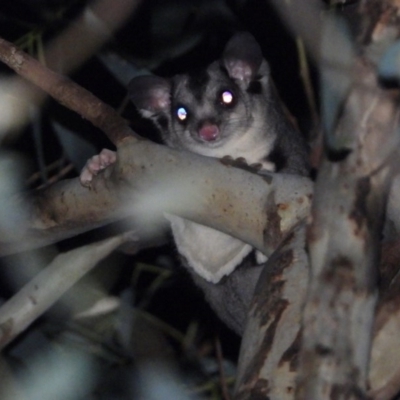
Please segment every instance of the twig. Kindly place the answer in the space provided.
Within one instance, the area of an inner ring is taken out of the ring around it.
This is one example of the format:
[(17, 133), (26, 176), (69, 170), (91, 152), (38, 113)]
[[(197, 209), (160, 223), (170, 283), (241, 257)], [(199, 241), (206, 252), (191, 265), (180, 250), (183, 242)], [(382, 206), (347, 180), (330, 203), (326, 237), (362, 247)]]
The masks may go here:
[[(61, 158), (53, 162), (45, 167), (46, 172), (49, 173), (54, 170), (62, 168), (65, 168), (64, 165), (66, 161), (63, 156)], [(42, 172), (38, 171), (34, 173), (27, 179), (26, 183), (26, 187), (32, 185), (41, 178), (41, 173)]]
[(50, 178), (43, 184), (37, 187), (37, 189), (41, 189), (46, 187), (52, 184), (53, 183), (57, 182), (67, 175), (70, 172), (74, 169), (74, 167), (72, 163), (70, 163), (63, 168), (56, 174), (54, 175)]
[(311, 115), (313, 122), (314, 128), (317, 128), (320, 124), (319, 116), (316, 103), (315, 94), (313, 89), (307, 57), (303, 40), (299, 37), (297, 37), (296, 42), (300, 67), (300, 77), (301, 77), (305, 92)]
[(218, 363), (219, 373), (220, 379), (220, 383), (222, 391), (223, 399), (226, 400), (230, 400), (231, 398), (228, 390), (227, 383), (224, 371), (223, 362), (223, 355), (220, 340), (218, 336), (215, 336), (215, 346)]

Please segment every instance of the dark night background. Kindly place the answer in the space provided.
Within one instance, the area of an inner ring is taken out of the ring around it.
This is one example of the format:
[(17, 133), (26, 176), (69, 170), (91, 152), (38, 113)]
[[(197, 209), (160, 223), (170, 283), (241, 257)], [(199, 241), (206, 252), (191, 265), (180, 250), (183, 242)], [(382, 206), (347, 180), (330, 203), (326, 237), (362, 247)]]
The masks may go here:
[[(127, 62), (132, 71), (147, 69), (158, 75), (167, 76), (205, 66), (219, 57), (224, 46), (235, 31), (244, 30), (251, 32), (260, 44), (266, 58), (270, 63), (274, 80), (284, 102), (295, 118), (303, 134), (309, 138), (312, 122), (300, 75), (296, 42), (281, 22), (267, 0), (167, 0), (163, 1), (147, 0), (142, 3), (128, 22), (115, 33), (113, 41), (105, 46), (101, 54), (116, 54)], [(138, 266), (147, 265), (137, 280), (131, 301), (134, 306), (146, 304), (146, 310), (181, 332), (187, 332), (189, 327), (197, 326), (191, 345), (186, 347), (167, 338), (178, 362), (180, 371), (184, 371), (189, 385), (197, 385), (209, 379), (212, 374), (205, 365), (204, 359), (215, 359), (214, 340), (217, 335), (222, 345), (224, 357), (234, 365), (238, 353), (239, 339), (219, 322), (203, 300), (202, 296), (179, 266), (175, 251), (169, 244), (160, 248), (146, 250), (135, 256), (118, 254), (105, 261), (95, 273), (103, 286), (116, 296), (129, 292), (133, 278), (138, 276)], [(47, 172), (45, 166), (63, 158), (75, 167), (66, 177), (75, 177), (89, 156), (106, 147), (113, 147), (104, 135), (77, 116), (51, 100), (47, 100), (43, 108), (35, 113), (29, 125), (18, 133), (12, 132), (3, 141), (3, 147), (24, 155), (28, 162), (27, 178), (38, 171), (41, 178), (30, 184), (31, 189), (45, 183), (51, 174)], [(36, 37), (44, 45), (81, 12), (88, 2), (73, 0), (15, 0), (0, 2), (0, 36), (15, 43), (26, 44), (23, 37)], [(124, 103), (126, 89), (120, 80), (118, 63), (111, 68), (98, 53), (71, 75), (72, 79), (115, 108), (120, 109), (138, 133), (157, 140), (151, 127), (140, 119), (131, 105)], [(71, 328), (66, 322), (69, 312), (61, 308), (60, 314), (51, 313), (42, 318), (15, 343), (7, 349), (10, 357), (18, 364), (18, 348), (37, 330), (52, 338)], [(19, 267), (13, 257), (4, 258), (1, 272), (0, 297), (5, 299), (18, 289), (10, 283), (11, 273)], [(59, 244), (57, 249), (65, 250), (90, 242), (110, 233), (105, 230), (82, 235)], [(152, 271), (151, 267), (162, 268), (172, 271), (154, 291), (153, 285), (159, 274)], [(117, 391), (111, 382), (109, 389), (101, 388), (114, 394), (103, 397), (98, 393), (92, 398), (125, 398), (120, 387)], [(110, 382), (116, 371), (123, 370), (121, 364), (111, 366), (113, 373), (107, 372)], [(311, 72), (316, 88), (317, 81), (316, 72), (311, 64)], [(135, 357), (128, 356), (129, 365), (137, 363)], [(44, 249), (44, 257), (50, 257), (53, 251)], [(10, 74), (6, 67), (0, 67), (0, 73)], [(204, 391), (204, 398), (211, 398), (210, 392)], [(108, 370), (103, 361), (100, 369)], [(11, 278), (21, 284), (23, 279)], [(77, 138), (84, 138), (84, 144)]]

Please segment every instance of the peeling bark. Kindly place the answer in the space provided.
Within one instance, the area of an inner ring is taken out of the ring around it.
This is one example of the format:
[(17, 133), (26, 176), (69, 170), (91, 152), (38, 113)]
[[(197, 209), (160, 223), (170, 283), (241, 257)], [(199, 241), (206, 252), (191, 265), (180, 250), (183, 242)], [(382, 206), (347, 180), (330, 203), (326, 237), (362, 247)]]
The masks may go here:
[(296, 399), (366, 399), (368, 363), (372, 334), (373, 319), (377, 297), (377, 270), (379, 258), (379, 242), (392, 168), (388, 164), (393, 146), (398, 140), (396, 133), (398, 122), (398, 98), (378, 87), (373, 71), (365, 64), (358, 64), (356, 83), (347, 100), (343, 117), (336, 133), (336, 138), (345, 142), (350, 150), (343, 160), (334, 162), (325, 161), (318, 175), (312, 213), (312, 221), (308, 233), (308, 244), (311, 262), (311, 282), (303, 322), (304, 328)]
[(381, 297), (377, 309), (376, 317), (373, 334), (374, 334), (374, 340), (371, 355), (371, 365), (369, 373), (369, 384), (371, 389), (369, 395), (376, 400), (389, 400), (395, 397), (396, 394), (400, 392), (400, 366), (399, 362), (400, 356), (400, 310), (398, 306), (400, 299), (400, 276), (398, 272), (400, 261), (399, 247), (400, 243), (396, 241), (384, 245), (382, 249), (382, 257), (380, 269), (381, 275)]
[[(398, 270), (398, 258), (394, 258), (395, 265), (382, 266), (382, 287), (391, 287), (392, 298), (383, 298), (378, 310), (378, 318), (373, 331), (374, 316), (377, 297), (377, 272), (383, 218), (391, 179), (397, 170), (396, 163), (398, 144), (398, 90), (383, 90), (377, 82), (375, 66), (371, 61), (376, 62), (399, 31), (398, 1), (361, 1), (362, 24), (358, 39), (360, 44), (371, 48), (362, 48), (351, 72), (353, 81), (341, 110), (340, 119), (326, 159), (319, 172), (311, 219), (307, 237), (311, 261), (311, 282), (308, 290), (302, 336), (299, 321), (295, 319), (290, 328), (298, 333), (290, 344), (283, 346), (278, 329), (274, 334), (262, 324), (254, 322), (254, 309), (252, 308), (242, 347), (237, 395), (238, 399), (257, 398), (272, 399), (367, 399), (369, 395), (378, 400), (391, 399), (399, 391), (398, 344), (397, 291), (390, 283)], [(265, 287), (265, 296), (269, 296), (271, 302), (260, 312), (271, 325), (281, 320), (285, 309), (296, 307), (270, 285)], [(397, 185), (393, 186), (388, 210), (389, 238), (398, 233), (397, 202)], [(291, 369), (277, 374), (270, 359), (275, 349), (279, 349), (290, 361)], [(283, 4), (276, 4), (281, 13), (289, 18), (308, 18), (295, 13), (289, 16)], [(304, 22), (298, 21), (290, 27), (297, 32), (304, 33)], [(373, 336), (372, 366), (368, 381), (369, 355)], [(391, 249), (392, 257), (396, 255), (395, 245), (385, 244), (385, 250)], [(318, 61), (313, 40), (308, 46)], [(302, 337), (300, 355), (297, 350)], [(287, 280), (283, 285), (291, 285)]]
[(286, 400), (293, 399), (295, 388), (295, 380), (297, 373), (297, 362), (300, 339), (300, 324), (303, 304), (305, 299), (309, 276), (308, 259), (305, 249), (305, 225), (304, 220), (290, 232), (273, 255), (268, 260), (259, 279), (249, 314), (241, 349), (235, 399), (239, 400), (252, 399), (273, 399)]

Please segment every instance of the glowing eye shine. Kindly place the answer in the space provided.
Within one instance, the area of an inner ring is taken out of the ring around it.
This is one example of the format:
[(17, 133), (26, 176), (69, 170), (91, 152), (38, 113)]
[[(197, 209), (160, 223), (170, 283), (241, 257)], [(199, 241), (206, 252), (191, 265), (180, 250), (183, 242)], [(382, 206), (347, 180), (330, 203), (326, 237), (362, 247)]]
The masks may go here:
[(187, 114), (188, 116), (187, 110), (183, 107), (179, 107), (176, 112), (177, 118), (181, 121), (185, 121), (187, 118)]
[(233, 99), (233, 94), (229, 91), (223, 91), (221, 95), (221, 100), (224, 104), (228, 105), (232, 104), (234, 97)]

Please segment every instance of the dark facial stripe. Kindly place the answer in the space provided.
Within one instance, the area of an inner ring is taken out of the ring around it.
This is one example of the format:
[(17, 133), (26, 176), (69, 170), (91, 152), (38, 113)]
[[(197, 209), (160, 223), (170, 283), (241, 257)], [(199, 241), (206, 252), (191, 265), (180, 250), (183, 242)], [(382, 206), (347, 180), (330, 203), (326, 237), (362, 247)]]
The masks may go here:
[(262, 94), (262, 86), (260, 82), (258, 81), (254, 81), (250, 82), (248, 89), (247, 87), (247, 92), (251, 94)]
[(207, 71), (205, 70), (201, 70), (203, 71), (200, 71), (189, 74), (188, 81), (188, 88), (191, 92), (195, 98), (196, 100), (201, 101), (204, 92), (210, 79), (210, 77)]
[(160, 115), (162, 116), (158, 116), (156, 121), (162, 130), (168, 130), (168, 121), (167, 117)]

